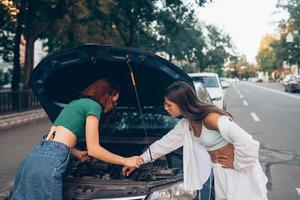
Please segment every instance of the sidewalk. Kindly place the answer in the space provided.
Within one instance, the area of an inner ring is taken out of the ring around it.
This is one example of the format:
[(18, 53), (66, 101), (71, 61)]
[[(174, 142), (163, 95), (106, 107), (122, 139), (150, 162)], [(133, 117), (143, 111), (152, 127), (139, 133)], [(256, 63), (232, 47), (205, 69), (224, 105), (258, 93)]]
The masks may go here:
[(35, 110), (28, 111), (24, 112), (21, 112), (3, 115), (0, 115), (0, 130), (2, 130), (13, 127), (36, 121), (42, 119), (46, 118), (47, 116), (44, 110), (42, 109), (37, 109)]

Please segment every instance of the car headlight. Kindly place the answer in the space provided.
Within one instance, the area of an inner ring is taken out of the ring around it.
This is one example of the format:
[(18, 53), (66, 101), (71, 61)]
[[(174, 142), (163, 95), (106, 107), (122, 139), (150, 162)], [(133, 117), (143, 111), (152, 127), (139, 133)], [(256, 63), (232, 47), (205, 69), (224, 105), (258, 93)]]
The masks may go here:
[(196, 197), (196, 191), (192, 192), (190, 191), (186, 191), (183, 187), (183, 183), (181, 182), (174, 184), (162, 189), (157, 190), (151, 193), (147, 200), (190, 200)]

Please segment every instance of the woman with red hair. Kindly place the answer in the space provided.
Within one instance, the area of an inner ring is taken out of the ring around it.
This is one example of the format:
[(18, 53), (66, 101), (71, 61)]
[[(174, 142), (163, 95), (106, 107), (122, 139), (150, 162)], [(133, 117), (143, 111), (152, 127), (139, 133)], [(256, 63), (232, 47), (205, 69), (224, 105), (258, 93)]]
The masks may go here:
[[(127, 158), (111, 153), (101, 146), (99, 142), (99, 129), (98, 129), (101, 113), (107, 113), (112, 110), (117, 103), (119, 96), (119, 88), (117, 84), (107, 79), (102, 79), (93, 83), (84, 90), (81, 94), (81, 98), (70, 102), (61, 112), (54, 123), (45, 139), (41, 141), (39, 145), (28, 155), (22, 163), (17, 172), (15, 182), (12, 193), (11, 199), (18, 200), (28, 199), (32, 200), (51, 199), (57, 200), (62, 199), (62, 175), (65, 171), (69, 160), (69, 155), (71, 154), (82, 162), (86, 161), (91, 157), (110, 163), (132, 167), (138, 167), (143, 163), (143, 159), (139, 156), (135, 156)], [(87, 151), (81, 151), (74, 148), (80, 138), (86, 140)]]

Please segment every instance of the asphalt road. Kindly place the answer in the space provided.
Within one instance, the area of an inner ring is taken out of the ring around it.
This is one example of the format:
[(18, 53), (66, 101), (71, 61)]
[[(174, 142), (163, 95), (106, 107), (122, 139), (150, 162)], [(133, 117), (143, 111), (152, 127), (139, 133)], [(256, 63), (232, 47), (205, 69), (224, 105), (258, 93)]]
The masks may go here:
[[(44, 119), (34, 123), (34, 122), (20, 127), (16, 127), (8, 130), (0, 130), (0, 156), (1, 160), (0, 165), (0, 193), (7, 190), (11, 188), (14, 178), (17, 169), (20, 163), (27, 154), (37, 145), (41, 138), (43, 134), (42, 133), (47, 131), (48, 127), (50, 126), (50, 122), (48, 119)], [(1, 194), (0, 197), (1, 200)]]
[(268, 185), (269, 193), (268, 195), (270, 200), (293, 200), (300, 199), (300, 141), (300, 93), (286, 93), (280, 83), (258, 83), (241, 82), (233, 84), (227, 89), (226, 94), (228, 112), (232, 113), (236, 121), (256, 139), (261, 143), (260, 159), (262, 164), (269, 179)]
[[(277, 83), (256, 83), (240, 82), (238, 83), (231, 83), (231, 85), (226, 91), (227, 109), (234, 117), (237, 122), (256, 139), (261, 143), (260, 159), (264, 169), (269, 179), (268, 186), (270, 200), (293, 200), (300, 199), (300, 144), (300, 93), (291, 94), (285, 93), (282, 86)], [(17, 168), (21, 161), (32, 149), (39, 141), (44, 131), (45, 133), (50, 125), (49, 120), (44, 120), (36, 123), (8, 130), (4, 132), (0, 130), (0, 156), (1, 160), (0, 169), (0, 200), (1, 198), (1, 192), (6, 191), (11, 187)]]

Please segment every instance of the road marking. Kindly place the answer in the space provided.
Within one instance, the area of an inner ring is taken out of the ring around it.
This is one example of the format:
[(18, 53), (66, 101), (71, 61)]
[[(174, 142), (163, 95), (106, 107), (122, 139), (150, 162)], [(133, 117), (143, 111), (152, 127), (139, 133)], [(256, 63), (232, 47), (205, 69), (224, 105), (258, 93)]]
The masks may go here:
[(232, 84), (234, 88), (238, 95), (239, 93), (240, 95), (240, 91), (236, 88), (235, 84)]
[(243, 95), (240, 95), (240, 98), (243, 98)]
[(243, 104), (246, 106), (248, 106), (247, 100), (246, 102), (244, 99)]
[(297, 191), (300, 196), (300, 188), (296, 188)]
[(255, 122), (259, 122), (260, 120), (257, 115), (253, 112), (249, 113), (251, 114), (251, 116)]
[(284, 92), (273, 89), (268, 88), (261, 86), (256, 85), (252, 83), (244, 83), (249, 85), (251, 86), (259, 88), (267, 91), (272, 92), (283, 95), (294, 98), (300, 100), (300, 96), (298, 96)]

